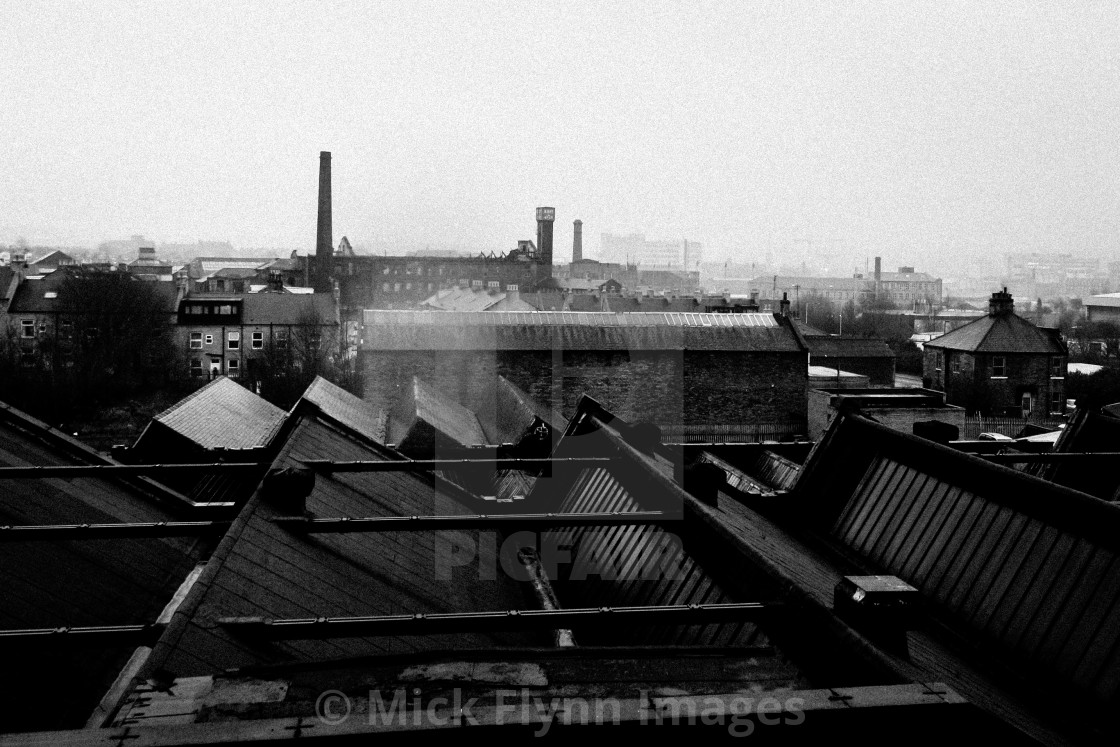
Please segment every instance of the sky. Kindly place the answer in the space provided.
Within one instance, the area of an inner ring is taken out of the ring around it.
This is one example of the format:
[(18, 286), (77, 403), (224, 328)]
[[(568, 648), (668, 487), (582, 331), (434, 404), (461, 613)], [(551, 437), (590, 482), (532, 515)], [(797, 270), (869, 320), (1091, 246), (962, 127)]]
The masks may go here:
[(513, 249), (518, 239), (535, 238), (534, 207), (555, 206), (557, 255), (566, 257), (575, 218), (583, 220), (585, 254), (595, 255), (603, 232), (703, 242), (707, 260), (780, 261), (827, 249), (848, 264), (881, 254), (885, 265), (968, 268), (1019, 250), (1120, 256), (1120, 7), (1114, 2), (658, 2), (190, 2), (19, 2), (0, 5), (0, 238), (86, 242), (143, 234), (157, 242), (229, 240), (236, 246), (314, 250), (319, 151), (332, 152), (334, 241)]

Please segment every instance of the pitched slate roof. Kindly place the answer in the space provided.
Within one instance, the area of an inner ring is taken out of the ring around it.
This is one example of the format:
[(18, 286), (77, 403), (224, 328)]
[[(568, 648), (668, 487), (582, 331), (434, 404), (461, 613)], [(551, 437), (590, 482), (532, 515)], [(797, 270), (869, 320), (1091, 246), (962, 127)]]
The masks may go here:
[(242, 323), (246, 325), (297, 325), (310, 323), (322, 325), (338, 324), (338, 312), (332, 294), (326, 293), (305, 294), (289, 293), (255, 293), (242, 296), (243, 302)]
[(487, 443), (487, 438), (475, 414), (470, 410), (444, 395), (417, 377), (413, 377), (414, 405), (417, 419), (423, 421), (455, 442), (465, 445), (479, 445)]
[[(480, 541), (478, 531), (410, 530), (311, 535), (273, 522), (274, 518), (300, 513), (284, 503), (286, 489), (280, 477), (266, 479), (240, 512), (182, 606), (186, 611), (171, 624), (155, 647), (147, 671), (159, 668), (179, 677), (209, 674), (240, 666), (287, 662), (310, 662), (383, 653), (413, 653), (429, 650), (460, 650), (474, 647), (541, 643), (535, 635), (489, 633), (329, 639), (293, 639), (266, 645), (240, 637), (217, 621), (230, 617), (298, 618), (522, 609), (526, 603), (518, 582), (498, 569), (495, 544)], [(431, 476), (415, 472), (335, 472), (316, 474), (305, 504), (305, 515), (313, 518), (430, 515), (470, 514), (465, 503), (477, 499), (453, 486), (434, 483)], [(290, 430), (272, 469), (301, 468), (305, 460), (381, 461), (402, 459), (397, 453), (339, 429), (312, 407), (296, 405)], [(448, 560), (449, 542), (478, 549), (474, 562), (462, 565)], [(480, 574), (480, 565), (493, 581)]]
[(364, 314), (363, 350), (684, 350), (749, 350), (791, 352), (804, 350), (798, 335), (787, 322), (769, 314), (753, 313), (747, 314), (651, 313), (622, 314), (586, 312), (441, 312), (366, 310)]
[(1013, 313), (984, 316), (925, 343), (924, 347), (979, 353), (1028, 353), (1058, 355), (1065, 355), (1067, 351), (1057, 331), (1038, 327)]
[[(0, 628), (9, 629), (142, 624), (154, 622), (199, 558), (203, 545), (195, 538), (44, 541), (37, 538), (12, 541), (0, 543)], [(4, 647), (4, 683), (0, 688), (0, 721), (5, 731), (70, 727), (80, 729), (135, 648), (135, 644), (112, 644), (92, 649), (72, 648), (57, 641), (46, 646), (34, 642)], [(45, 479), (0, 479), (0, 526), (177, 521), (198, 519), (185, 513), (191, 507), (146, 481), (127, 481), (105, 477), (62, 477)], [(117, 464), (6, 404), (0, 408), (0, 467), (59, 466), (90, 464)], [(53, 699), (43, 695), (64, 679), (66, 696)]]
[(252, 449), (268, 446), (287, 416), (284, 411), (228, 378), (221, 376), (156, 416), (153, 420), (205, 449)]
[(388, 416), (371, 404), (335, 385), (320, 376), (317, 377), (303, 394), (303, 399), (315, 405), (322, 413), (375, 442), (385, 443)]

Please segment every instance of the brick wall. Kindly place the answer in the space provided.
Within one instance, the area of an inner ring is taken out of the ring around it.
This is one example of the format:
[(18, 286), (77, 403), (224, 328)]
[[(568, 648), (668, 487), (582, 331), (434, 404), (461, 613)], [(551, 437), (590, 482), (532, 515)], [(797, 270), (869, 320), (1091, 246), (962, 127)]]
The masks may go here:
[(787, 421), (804, 421), (807, 384), (805, 353), (670, 351), (644, 352), (531, 351), (437, 351), (363, 352), (363, 398), (392, 413), (415, 375), (463, 403), (483, 403), (478, 414), (485, 417), (494, 400), (494, 382), (500, 373), (544, 406), (559, 410), (563, 419), (571, 416), (580, 397), (586, 393), (629, 422), (649, 421), (667, 424), (724, 424)]
[(945, 392), (948, 404), (965, 405), (969, 389), (983, 392), (991, 404), (991, 414), (1002, 414), (1014, 410), (1018, 413), (1023, 391), (1030, 391), (1034, 400), (1034, 414), (1050, 412), (1052, 401), (1062, 402), (1060, 409), (1064, 410), (1064, 375), (1067, 358), (1061, 357), (1060, 370), (1063, 375), (1054, 378), (1050, 377), (1052, 356), (1043, 355), (1013, 354), (1003, 355), (1005, 365), (1003, 377), (993, 377), (993, 355), (982, 354), (978, 355), (949, 350), (927, 349), (924, 358), (923, 374), (928, 386)]

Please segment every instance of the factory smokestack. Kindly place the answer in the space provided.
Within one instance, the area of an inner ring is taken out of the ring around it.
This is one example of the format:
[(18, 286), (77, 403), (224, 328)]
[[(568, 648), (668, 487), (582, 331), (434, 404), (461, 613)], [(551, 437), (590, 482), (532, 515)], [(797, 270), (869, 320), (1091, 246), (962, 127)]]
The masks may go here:
[(331, 179), (331, 152), (322, 151), (320, 157), (316, 257), (316, 278), (314, 286), (317, 292), (330, 292), (332, 288), (331, 276), (333, 245), (332, 212)]
[(573, 262), (580, 262), (582, 259), (582, 221), (578, 219), (574, 221), (573, 234)]
[(553, 259), (553, 224), (555, 217), (555, 209), (551, 207), (538, 207), (535, 212), (538, 225), (537, 236), (537, 244), (539, 260), (542, 264), (551, 266)]
[(881, 295), (882, 282), (881, 275), (881, 257), (875, 257), (874, 272), (874, 289), (875, 299), (878, 300)]

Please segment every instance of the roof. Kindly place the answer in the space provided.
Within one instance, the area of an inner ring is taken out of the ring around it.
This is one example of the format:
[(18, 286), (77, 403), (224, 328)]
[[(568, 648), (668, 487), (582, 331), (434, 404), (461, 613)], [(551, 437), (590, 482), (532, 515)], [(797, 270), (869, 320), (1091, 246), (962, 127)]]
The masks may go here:
[(832, 367), (817, 365), (811, 365), (807, 368), (810, 379), (817, 378), (830, 379), (834, 380), (839, 379), (861, 379), (866, 381), (868, 377), (866, 375), (845, 371)]
[(338, 323), (338, 317), (333, 295), (328, 293), (301, 294), (293, 293), (254, 293), (236, 296), (242, 300), (242, 325), (299, 325), (304, 324), (333, 325)]
[(471, 411), (441, 393), (415, 376), (412, 381), (416, 417), (456, 443), (464, 445), (481, 445), (487, 443), (487, 438), (476, 415)]
[[(1100, 408), (1078, 407), (1066, 427), (1059, 431), (1053, 449), (1054, 453), (1083, 455), (1100, 452), (1114, 454), (1120, 451), (1120, 418), (1107, 409)], [(1092, 461), (1060, 461), (1030, 465), (1027, 471), (1049, 481), (1084, 492), (1115, 503), (1120, 501), (1120, 475), (1111, 462), (1113, 456), (1102, 456)]]
[[(3, 599), (0, 627), (7, 629), (141, 624), (155, 622), (179, 585), (200, 558), (201, 545), (196, 538), (130, 539), (58, 542), (54, 541), (0, 541), (0, 595)], [(0, 720), (5, 731), (56, 728), (81, 728), (136, 647), (122, 643), (92, 650), (70, 647), (55, 641), (46, 646), (33, 642), (4, 647), (5, 682), (0, 703)], [(184, 521), (189, 505), (166, 494), (147, 481), (128, 481), (106, 477), (66, 477), (46, 479), (0, 479), (0, 522), (1, 526), (134, 522)], [(36, 420), (6, 405), (0, 407), (0, 468), (56, 465), (117, 464)], [(65, 697), (42, 697), (61, 682), (65, 680)]]
[[(63, 266), (59, 270), (44, 276), (29, 276), (24, 278), (13, 296), (9, 311), (16, 313), (52, 313), (64, 310), (65, 299), (55, 295), (47, 298), (48, 291), (59, 292), (67, 280), (72, 277), (77, 268), (73, 266)], [(178, 289), (173, 281), (141, 281), (128, 273), (98, 271), (94, 277), (104, 277), (111, 281), (143, 283), (144, 288), (151, 289), (162, 303), (164, 309), (170, 314), (175, 312), (178, 298)]]
[(857, 415), (841, 413), (818, 444), (801, 472), (790, 506), (808, 525), (862, 560), (871, 573), (894, 575), (922, 592), (932, 617), (975, 646), (966, 653), (951, 653), (951, 644), (941, 645), (932, 626), (916, 640), (911, 632), (910, 655), (914, 664), (941, 671), (963, 666), (989, 679), (987, 683), (948, 680), (967, 697), (1001, 710), (1023, 724), (1043, 715), (1032, 701), (1041, 692), (1081, 703), (1079, 709), (1090, 721), (1106, 712), (1120, 693), (1120, 506), (908, 434), (896, 432)]
[(1120, 307), (1120, 293), (1108, 293), (1089, 296), (1082, 301), (1085, 306), (1105, 307)]
[(661, 313), (617, 314), (600, 312), (442, 312), (366, 310), (364, 316), (363, 350), (542, 350), (565, 349), (602, 350), (713, 350), (798, 352), (804, 349), (792, 328), (771, 314), (695, 314)]
[(75, 262), (74, 258), (60, 250), (55, 250), (35, 260), (28, 264), (35, 265), (47, 266), (58, 263), (65, 264), (71, 264)]
[(287, 415), (284, 411), (228, 378), (220, 376), (153, 418), (153, 422), (169, 429), (204, 449), (249, 449), (265, 447), (271, 442)]
[(316, 377), (303, 395), (303, 399), (318, 407), (321, 413), (375, 442), (385, 444), (387, 424), (387, 416), (377, 408), (320, 376)]
[(806, 334), (805, 339), (809, 349), (811, 360), (817, 360), (835, 358), (895, 358), (895, 354), (884, 340), (875, 338), (853, 337), (813, 336)]
[[(288, 434), (268, 477), (243, 507), (183, 605), (186, 610), (157, 642), (147, 669), (161, 669), (177, 677), (208, 675), (233, 667), (296, 662), (312, 662), (385, 653), (410, 654), (426, 650), (461, 650), (483, 646), (539, 643), (538, 636), (484, 632), (427, 636), (292, 639), (265, 645), (243, 637), (216, 621), (230, 617), (298, 618), (519, 609), (525, 604), (520, 586), (505, 573), (484, 581), (478, 569), (497, 562), (472, 530), (441, 534), (432, 530), (311, 534), (273, 522), (275, 518), (301, 514), (285, 502), (294, 476), (281, 470), (300, 470), (306, 460), (373, 461), (400, 460), (401, 455), (338, 428), (312, 407), (296, 405)], [(416, 472), (338, 472), (315, 475), (304, 503), (304, 516), (320, 518), (454, 515), (468, 513), (465, 502), (474, 498), (453, 486), (434, 483), (431, 476)], [(437, 565), (450, 549), (440, 542), (470, 543), (480, 551), (474, 563)]]
[(924, 348), (935, 348), (977, 353), (1027, 353), (1057, 355), (1065, 355), (1067, 351), (1058, 331), (1039, 327), (1013, 313), (986, 315), (924, 343)]
[(438, 310), (451, 311), (485, 311), (507, 297), (503, 292), (493, 293), (485, 290), (458, 288), (444, 289), (439, 291), (422, 302), (422, 306)]

